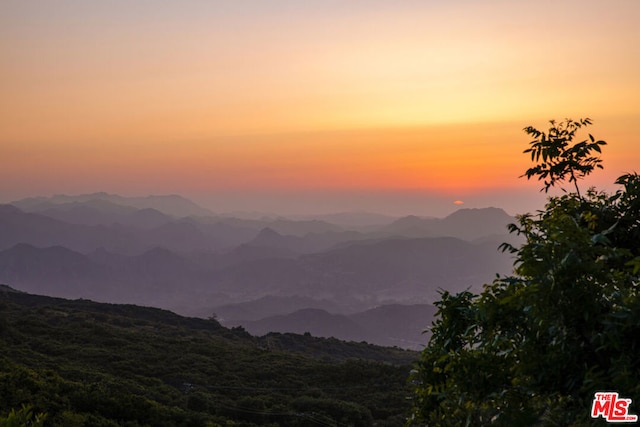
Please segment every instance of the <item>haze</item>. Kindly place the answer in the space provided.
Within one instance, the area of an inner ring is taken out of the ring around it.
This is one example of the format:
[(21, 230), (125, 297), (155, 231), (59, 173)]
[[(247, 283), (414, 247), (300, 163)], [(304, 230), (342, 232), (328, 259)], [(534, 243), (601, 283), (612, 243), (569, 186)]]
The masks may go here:
[(595, 123), (590, 132), (609, 143), (604, 153), (605, 167), (588, 184), (610, 189), (615, 176), (634, 170), (640, 162), (634, 126), (640, 117), (640, 3), (633, 0), (596, 1), (368, 1), (170, 2), (128, 1), (82, 2), (69, 0), (40, 2), (19, 0), (0, 3), (0, 156), (0, 201), (5, 202), (28, 196), (101, 191), (129, 195), (180, 193), (216, 211), (254, 210), (281, 213), (318, 213), (351, 210), (368, 210), (396, 214), (445, 215), (460, 207), (499, 206), (512, 214), (539, 208), (545, 200), (537, 185), (518, 178), (530, 164), (522, 152), (528, 141), (521, 129), (529, 124), (544, 128), (548, 119), (591, 117)]

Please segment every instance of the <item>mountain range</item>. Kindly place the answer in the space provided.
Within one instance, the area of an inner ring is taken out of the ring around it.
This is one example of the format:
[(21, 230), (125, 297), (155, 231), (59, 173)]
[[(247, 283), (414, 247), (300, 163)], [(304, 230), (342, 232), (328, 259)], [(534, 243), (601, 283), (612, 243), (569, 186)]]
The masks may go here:
[[(231, 325), (241, 325), (258, 334), (273, 331), (301, 332), (395, 345), (413, 346), (432, 318), (440, 289), (456, 292), (469, 288), (477, 290), (497, 275), (511, 272), (513, 259), (496, 249), (502, 241), (518, 242), (506, 234), (507, 224), (515, 220), (499, 208), (461, 209), (444, 218), (406, 217), (396, 218), (364, 213), (325, 215), (315, 217), (291, 218), (268, 216), (250, 219), (217, 215), (180, 196), (155, 196), (130, 198), (102, 193), (84, 195), (26, 198), (0, 207), (0, 280), (24, 291), (68, 298), (85, 298), (107, 302), (134, 303), (171, 309), (183, 314), (207, 317), (214, 313)], [(386, 323), (393, 330), (378, 333)], [(401, 332), (403, 321), (410, 331)], [(418, 311), (424, 313), (423, 317), (412, 314)], [(399, 322), (389, 320), (398, 315)]]
[(363, 341), (378, 345), (391, 347), (395, 346), (421, 351), (430, 335), (428, 329), (434, 317), (436, 310), (435, 306), (428, 304), (415, 304), (411, 305), (389, 304), (349, 315), (339, 314), (333, 314), (319, 308), (307, 308), (298, 310), (288, 314), (275, 315), (252, 321), (236, 321), (226, 322), (228, 326), (236, 325), (244, 327), (251, 335), (262, 336), (273, 331), (301, 334), (307, 333), (317, 337), (333, 337), (347, 341)]

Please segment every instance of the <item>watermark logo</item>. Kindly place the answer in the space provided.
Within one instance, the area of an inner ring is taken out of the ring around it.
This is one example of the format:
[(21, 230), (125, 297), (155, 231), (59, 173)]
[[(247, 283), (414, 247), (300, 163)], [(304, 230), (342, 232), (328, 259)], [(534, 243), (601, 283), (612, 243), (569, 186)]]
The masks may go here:
[(620, 398), (617, 392), (596, 392), (593, 401), (591, 413), (591, 417), (595, 419), (600, 417), (604, 418), (607, 422), (618, 422), (622, 423), (627, 422), (638, 422), (638, 415), (629, 414), (629, 407), (632, 400), (627, 398)]

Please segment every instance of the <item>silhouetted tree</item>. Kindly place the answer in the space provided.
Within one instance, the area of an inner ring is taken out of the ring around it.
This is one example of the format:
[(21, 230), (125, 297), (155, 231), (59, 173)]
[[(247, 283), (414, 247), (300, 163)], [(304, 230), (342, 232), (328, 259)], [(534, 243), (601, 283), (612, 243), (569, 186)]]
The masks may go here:
[(524, 236), (525, 242), (518, 248), (504, 243), (501, 248), (515, 255), (514, 275), (497, 278), (478, 295), (466, 291), (455, 295), (443, 291), (429, 342), (412, 376), (415, 389), (413, 421), (437, 425), (583, 425), (591, 422), (590, 409), (596, 391), (618, 391), (621, 396), (640, 402), (640, 297), (640, 178), (636, 173), (620, 176), (616, 182), (622, 188), (612, 195), (590, 189), (582, 197), (576, 182), (600, 165), (600, 160), (590, 154), (606, 143), (589, 136), (590, 141), (571, 145), (576, 130), (592, 122), (586, 119), (552, 124), (547, 134), (528, 126), (524, 131), (536, 138), (527, 151), (538, 164), (526, 172), (525, 176), (545, 179), (544, 190), (567, 178), (575, 185), (576, 192), (550, 198), (543, 211), (518, 216), (518, 224), (509, 225), (510, 232)]
[(558, 182), (564, 181), (567, 176), (570, 183), (574, 183), (577, 195), (581, 197), (577, 182), (577, 180), (591, 173), (595, 167), (602, 169), (601, 159), (591, 152), (601, 153), (601, 145), (607, 145), (605, 141), (595, 139), (590, 133), (588, 140), (572, 143), (577, 131), (581, 128), (593, 124), (590, 118), (575, 121), (568, 119), (562, 122), (550, 121), (551, 126), (546, 133), (531, 126), (524, 128), (525, 132), (535, 138), (524, 152), (531, 153), (531, 159), (538, 164), (527, 170), (524, 175), (529, 179), (535, 175), (540, 180), (544, 180), (545, 185), (542, 189), (546, 192)]

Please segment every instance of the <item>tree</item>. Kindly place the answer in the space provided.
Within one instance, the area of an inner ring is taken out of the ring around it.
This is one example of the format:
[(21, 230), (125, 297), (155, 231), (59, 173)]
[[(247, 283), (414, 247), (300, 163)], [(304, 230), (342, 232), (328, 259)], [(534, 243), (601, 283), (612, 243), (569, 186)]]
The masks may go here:
[(590, 410), (596, 391), (618, 391), (621, 396), (640, 403), (640, 299), (640, 177), (635, 173), (622, 176), (615, 182), (623, 187), (611, 195), (590, 188), (583, 197), (575, 183), (601, 163), (589, 153), (605, 144), (590, 137), (591, 143), (570, 145), (576, 130), (591, 122), (587, 119), (553, 126), (546, 134), (529, 127), (524, 131), (539, 138), (531, 143), (532, 161), (543, 161), (524, 175), (546, 179), (544, 190), (568, 177), (577, 190), (548, 200), (544, 210), (519, 216), (517, 224), (510, 224), (509, 231), (524, 236), (524, 242), (518, 249), (506, 243), (500, 248), (515, 254), (514, 275), (498, 277), (478, 295), (467, 291), (454, 295), (443, 291), (432, 329), (432, 336), (412, 376), (415, 387), (413, 420), (431, 425), (582, 425), (591, 423)]
[(558, 182), (563, 181), (568, 176), (570, 182), (574, 183), (577, 195), (581, 198), (577, 180), (591, 173), (595, 167), (602, 169), (601, 160), (591, 152), (601, 153), (601, 145), (606, 145), (605, 141), (595, 139), (591, 134), (588, 135), (590, 141), (586, 140), (576, 143), (572, 143), (577, 131), (582, 128), (592, 124), (591, 119), (587, 118), (576, 121), (568, 119), (562, 122), (550, 121), (551, 126), (547, 132), (543, 132), (531, 126), (524, 128), (525, 133), (536, 138), (530, 142), (530, 147), (523, 152), (531, 154), (532, 161), (539, 162), (537, 165), (527, 170), (524, 175), (528, 179), (537, 175), (539, 180), (544, 180), (545, 185), (542, 189), (546, 192)]

